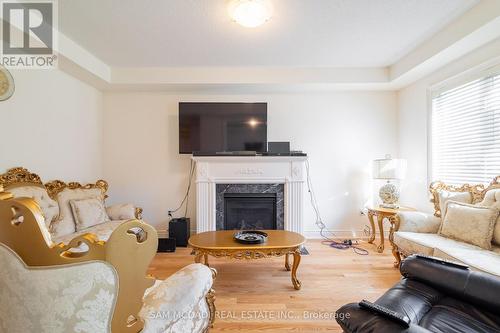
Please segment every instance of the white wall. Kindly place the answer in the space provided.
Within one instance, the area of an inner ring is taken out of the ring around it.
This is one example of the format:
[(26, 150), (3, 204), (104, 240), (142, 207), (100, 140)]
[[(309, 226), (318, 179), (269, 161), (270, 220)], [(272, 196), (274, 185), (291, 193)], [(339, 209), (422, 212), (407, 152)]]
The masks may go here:
[[(144, 207), (145, 219), (160, 230), (166, 230), (167, 211), (178, 205), (185, 191), (190, 160), (189, 155), (178, 155), (178, 101), (241, 101), (268, 102), (268, 140), (273, 141), (291, 141), (292, 149), (301, 149), (309, 154), (312, 178), (322, 215), (329, 228), (338, 232), (340, 236), (352, 236), (351, 230), (359, 232), (367, 222), (366, 216), (360, 216), (359, 212), (372, 193), (370, 184), (369, 161), (388, 153), (397, 154), (397, 121), (396, 94), (392, 92), (343, 92), (315, 94), (231, 95), (188, 95), (182, 96), (163, 93), (106, 93), (104, 97), (104, 176), (110, 183), (110, 202), (133, 201)], [(308, 200), (305, 212), (306, 223), (305, 231), (316, 230), (312, 209)], [(195, 218), (194, 193), (191, 193), (189, 216)]]
[(101, 176), (102, 166), (102, 93), (80, 81), (58, 70), (11, 70), (15, 81), (16, 91), (9, 100), (0, 102), (1, 139), (0, 144), (0, 173), (14, 166), (23, 166), (38, 174), (46, 181), (54, 179), (88, 181), (94, 181)]
[(427, 153), (428, 133), (427, 128), (428, 108), (428, 91), (431, 86), (479, 65), (500, 55), (500, 40), (496, 40), (454, 62), (429, 76), (420, 80), (398, 92), (399, 126), (399, 149), (400, 155), (408, 160), (408, 170), (406, 179), (403, 186), (401, 200), (405, 204), (416, 207), (422, 210), (432, 212), (432, 206), (429, 202), (428, 191), (429, 180), (427, 174)]

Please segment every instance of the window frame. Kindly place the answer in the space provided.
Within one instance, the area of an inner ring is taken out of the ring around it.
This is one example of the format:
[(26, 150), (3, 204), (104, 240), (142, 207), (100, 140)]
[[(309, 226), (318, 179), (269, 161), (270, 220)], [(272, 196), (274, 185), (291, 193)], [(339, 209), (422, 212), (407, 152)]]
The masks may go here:
[(432, 174), (433, 160), (433, 152), (432, 148), (433, 144), (432, 137), (432, 126), (433, 104), (433, 98), (443, 92), (449, 90), (453, 89), (459, 86), (478, 79), (486, 77), (491, 75), (500, 74), (500, 57), (496, 57), (473, 68), (448, 78), (432, 85), (427, 90), (427, 119), (426, 123), (427, 149), (427, 182), (429, 186), (433, 181), (437, 181), (440, 179), (434, 179)]

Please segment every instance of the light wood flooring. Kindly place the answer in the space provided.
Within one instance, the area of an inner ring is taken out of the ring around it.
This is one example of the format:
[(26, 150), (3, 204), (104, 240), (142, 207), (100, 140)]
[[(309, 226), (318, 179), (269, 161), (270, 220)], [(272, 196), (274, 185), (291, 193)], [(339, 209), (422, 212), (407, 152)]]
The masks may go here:
[[(342, 332), (333, 317), (336, 309), (346, 303), (359, 301), (363, 299), (374, 300), (400, 279), (399, 271), (392, 267), (393, 260), (388, 243), (383, 254), (376, 253), (374, 245), (363, 243), (361, 246), (369, 250), (369, 255), (363, 256), (355, 254), (352, 250), (337, 250), (324, 245), (318, 240), (310, 240), (305, 244), (311, 255), (303, 256), (298, 271), (298, 276), (302, 283), (302, 289), (298, 291), (294, 290), (290, 278), (290, 273), (284, 269), (284, 257), (245, 261), (209, 258), (210, 265), (218, 270), (218, 276), (214, 286), (216, 293), (216, 303), (218, 315), (212, 332), (271, 332), (275, 333), (284, 332)], [(194, 259), (188, 248), (178, 248), (176, 252), (157, 254), (150, 267), (150, 273), (161, 279), (166, 278), (184, 266), (193, 263)], [(311, 319), (314, 315), (323, 317)]]

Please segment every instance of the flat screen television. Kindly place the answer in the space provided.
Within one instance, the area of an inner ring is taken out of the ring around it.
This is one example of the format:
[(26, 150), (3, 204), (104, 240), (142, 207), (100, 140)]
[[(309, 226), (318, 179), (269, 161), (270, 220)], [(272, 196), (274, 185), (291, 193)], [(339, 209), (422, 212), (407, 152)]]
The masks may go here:
[(267, 103), (215, 103), (179, 102), (179, 154), (190, 154), (195, 152), (210, 153), (240, 151), (250, 151), (265, 152), (267, 145)]

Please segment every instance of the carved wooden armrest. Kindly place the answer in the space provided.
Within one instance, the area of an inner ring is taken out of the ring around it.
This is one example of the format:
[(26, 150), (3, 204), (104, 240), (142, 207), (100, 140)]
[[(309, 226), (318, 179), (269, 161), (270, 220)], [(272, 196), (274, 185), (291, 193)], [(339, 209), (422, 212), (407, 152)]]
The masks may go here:
[(135, 217), (140, 220), (142, 219), (142, 217), (143, 209), (140, 207), (135, 207)]
[(434, 216), (436, 215), (426, 213), (424, 212), (413, 211), (409, 212), (400, 212), (397, 214), (398, 220), (398, 227), (395, 231), (400, 231), (422, 233), (437, 233), (438, 230), (441, 223), (441, 218)]
[[(215, 295), (215, 291), (212, 287), (207, 294), (206, 296), (206, 300), (209, 308), (210, 314), (210, 326), (208, 327), (212, 328), (214, 324), (216, 316), (216, 312), (215, 299), (216, 299)], [(209, 267), (212, 273), (212, 278), (214, 282), (217, 276), (217, 270), (214, 268)]]
[(136, 206), (130, 203), (124, 204), (114, 204), (106, 207), (107, 214), (111, 220), (124, 220), (135, 219), (142, 220), (142, 208)]

